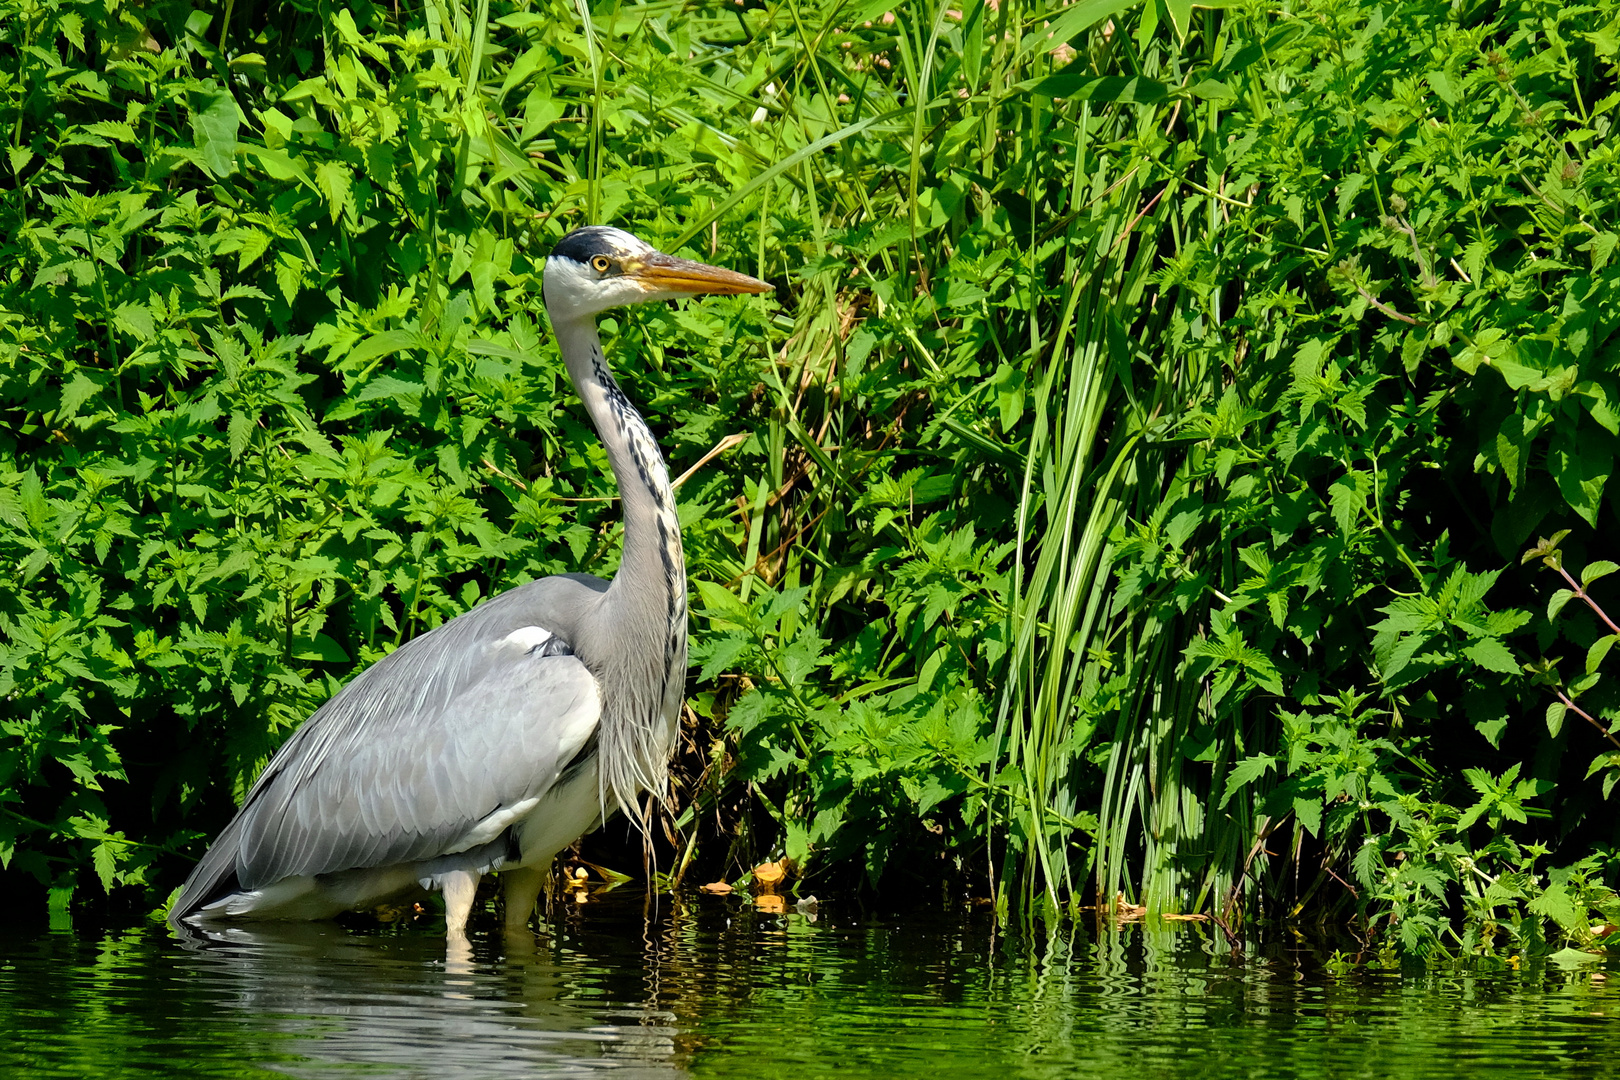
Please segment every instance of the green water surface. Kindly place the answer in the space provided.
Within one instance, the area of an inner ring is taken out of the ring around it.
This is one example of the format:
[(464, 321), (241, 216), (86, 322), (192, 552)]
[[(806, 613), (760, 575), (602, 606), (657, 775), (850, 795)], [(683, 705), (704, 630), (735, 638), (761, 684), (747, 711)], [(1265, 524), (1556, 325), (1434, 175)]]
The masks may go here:
[(562, 909), (529, 952), (494, 937), (477, 939), (471, 965), (447, 964), (443, 941), (429, 926), (360, 932), (330, 924), (238, 933), (210, 947), (186, 947), (162, 928), (38, 932), (0, 929), (0, 1077), (346, 1077), (499, 1078), (611, 1074), (617, 1076), (1111, 1078), (1347, 1078), (1620, 1077), (1620, 965), (1542, 966), (1475, 974), (1359, 970), (1336, 975), (1322, 961), (1331, 950), (1296, 939), (1234, 951), (1199, 925), (1006, 936), (980, 915), (877, 918), (828, 904), (812, 915), (763, 913), (735, 898), (702, 897), (648, 911), (637, 894)]

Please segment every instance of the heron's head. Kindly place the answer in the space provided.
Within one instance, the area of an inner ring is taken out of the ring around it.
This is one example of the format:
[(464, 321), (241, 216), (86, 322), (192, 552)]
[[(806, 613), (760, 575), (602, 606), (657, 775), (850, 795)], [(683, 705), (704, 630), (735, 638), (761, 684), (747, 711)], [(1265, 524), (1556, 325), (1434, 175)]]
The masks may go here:
[(543, 280), (544, 300), (554, 317), (588, 317), (616, 306), (702, 294), (764, 293), (772, 290), (771, 285), (740, 273), (666, 255), (631, 234), (611, 227), (589, 226), (574, 230), (559, 241), (547, 258)]

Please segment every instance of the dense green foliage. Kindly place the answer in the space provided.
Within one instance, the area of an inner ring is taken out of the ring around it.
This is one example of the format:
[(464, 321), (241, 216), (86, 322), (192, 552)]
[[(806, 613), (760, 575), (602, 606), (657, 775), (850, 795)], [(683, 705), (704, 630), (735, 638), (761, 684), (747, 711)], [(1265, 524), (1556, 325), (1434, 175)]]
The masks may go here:
[[(1168, 627), (1178, 646), (1121, 684), (1103, 836), (1136, 812), (1144, 823), (1139, 881), (1153, 897), (1267, 895), (1294, 906), (1319, 888), (1349, 890), (1413, 951), (1432, 947), (1457, 899), (1471, 919), (1467, 949), (1498, 920), (1534, 940), (1542, 928), (1518, 903), (1585, 940), (1591, 903), (1613, 920), (1613, 895), (1591, 881), (1612, 854), (1537, 878), (1538, 843), (1616, 841), (1611, 794), (1620, 775), (1620, 701), (1600, 673), (1617, 628), (1564, 605), (1570, 594), (1519, 557), (1538, 533), (1575, 529), (1585, 585), (1616, 570), (1600, 537), (1616, 523), (1611, 476), (1620, 426), (1612, 335), (1620, 321), (1620, 270), (1612, 262), (1619, 176), (1607, 137), (1620, 96), (1612, 91), (1614, 9), (1515, 7), (1460, 17), (1456, 7), (1325, 7), (1270, 31), (1265, 58), (1238, 69), (1241, 46), (1218, 72), (1232, 95), (1201, 132), (1206, 153), (1182, 175), (1222, 197), (1193, 199), (1208, 221), (1169, 252), (1157, 281), (1177, 300), (1167, 344), (1183, 366), (1219, 367), (1221, 388), (1164, 431), (1158, 501), (1119, 532), (1119, 604), (1136, 617), (1125, 634), (1143, 649)], [(1154, 795), (1131, 802), (1125, 779)]]
[(529, 3), (127, 5), (0, 1), (0, 118), (10, 139), (0, 211), (0, 627), (0, 861), (65, 907), (88, 880), (166, 893), (280, 740), (360, 665), (510, 584), (562, 570), (610, 571), (617, 555), (611, 481), (569, 393), (539, 305), (538, 260), (568, 227), (597, 220), (776, 281), (777, 298), (633, 310), (603, 321), (611, 355), (672, 457), (697, 603), (676, 867), (733, 877), (764, 855), (894, 891), (942, 879), (1031, 909), (1126, 894), (1157, 910), (1356, 913), (1393, 948), (1481, 952), (1593, 941), (1592, 920), (1620, 921), (1614, 892), (1620, 701), (1603, 668), (1616, 638), (1611, 475), (1620, 434), (1613, 89), (1620, 20), (1613, 6), (1301, 3), (1284, 12), (1160, 3), (676, 6)]

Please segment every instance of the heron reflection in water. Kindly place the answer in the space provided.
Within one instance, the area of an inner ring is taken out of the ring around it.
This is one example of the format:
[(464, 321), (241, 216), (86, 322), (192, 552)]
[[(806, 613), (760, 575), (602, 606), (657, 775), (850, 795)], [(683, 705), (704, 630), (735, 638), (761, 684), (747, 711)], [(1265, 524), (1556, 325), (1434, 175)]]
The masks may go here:
[(372, 906), (418, 887), (443, 890), (449, 942), (462, 946), (480, 876), (502, 873), (506, 931), (525, 932), (553, 856), (598, 825), (614, 806), (645, 827), (636, 803), (641, 791), (663, 793), (676, 733), (686, 666), (686, 577), (675, 500), (664, 461), (652, 434), (608, 370), (594, 316), (616, 306), (692, 295), (766, 293), (771, 286), (739, 273), (665, 255), (625, 231), (586, 226), (561, 239), (545, 262), (543, 297), (567, 369), (603, 444), (620, 491), (624, 528), (621, 566), (611, 582), (586, 574), (564, 574), (521, 585), (410, 641), (360, 674), (311, 717), (273, 757), (236, 814), (194, 869), (170, 911), (172, 925), (239, 919), (313, 920)]
[(503, 956), (475, 965), (446, 964), (422, 935), (354, 934), (328, 922), (219, 922), (209, 925), (210, 949), (177, 952), (165, 974), (181, 975), (187, 1015), (208, 1018), (209, 1041), (227, 1040), (251, 1063), (291, 1077), (326, 1078), (359, 1070), (376, 1077), (433, 1077), (437, 1080), (499, 1080), (540, 1075), (639, 1077), (674, 1080), (685, 1075), (678, 1046), (679, 1020), (658, 993), (647, 990), (669, 950), (667, 936), (660, 935), (641, 953), (616, 949), (610, 959), (597, 937), (625, 944), (642, 925), (640, 905), (628, 899), (602, 908), (567, 947), (552, 950), (509, 939)]

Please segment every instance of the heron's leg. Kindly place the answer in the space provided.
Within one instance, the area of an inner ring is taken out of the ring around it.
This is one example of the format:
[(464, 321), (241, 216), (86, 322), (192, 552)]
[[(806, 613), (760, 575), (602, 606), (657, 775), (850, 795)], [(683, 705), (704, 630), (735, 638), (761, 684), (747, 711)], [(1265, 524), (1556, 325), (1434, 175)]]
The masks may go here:
[(519, 934), (527, 931), (529, 917), (533, 913), (545, 879), (545, 869), (541, 867), (520, 867), (503, 872), (505, 903), (505, 929), (508, 934)]
[(474, 871), (457, 870), (442, 874), (441, 885), (445, 903), (447, 936), (452, 939), (465, 939), (465, 931), (474, 900), (480, 875)]

